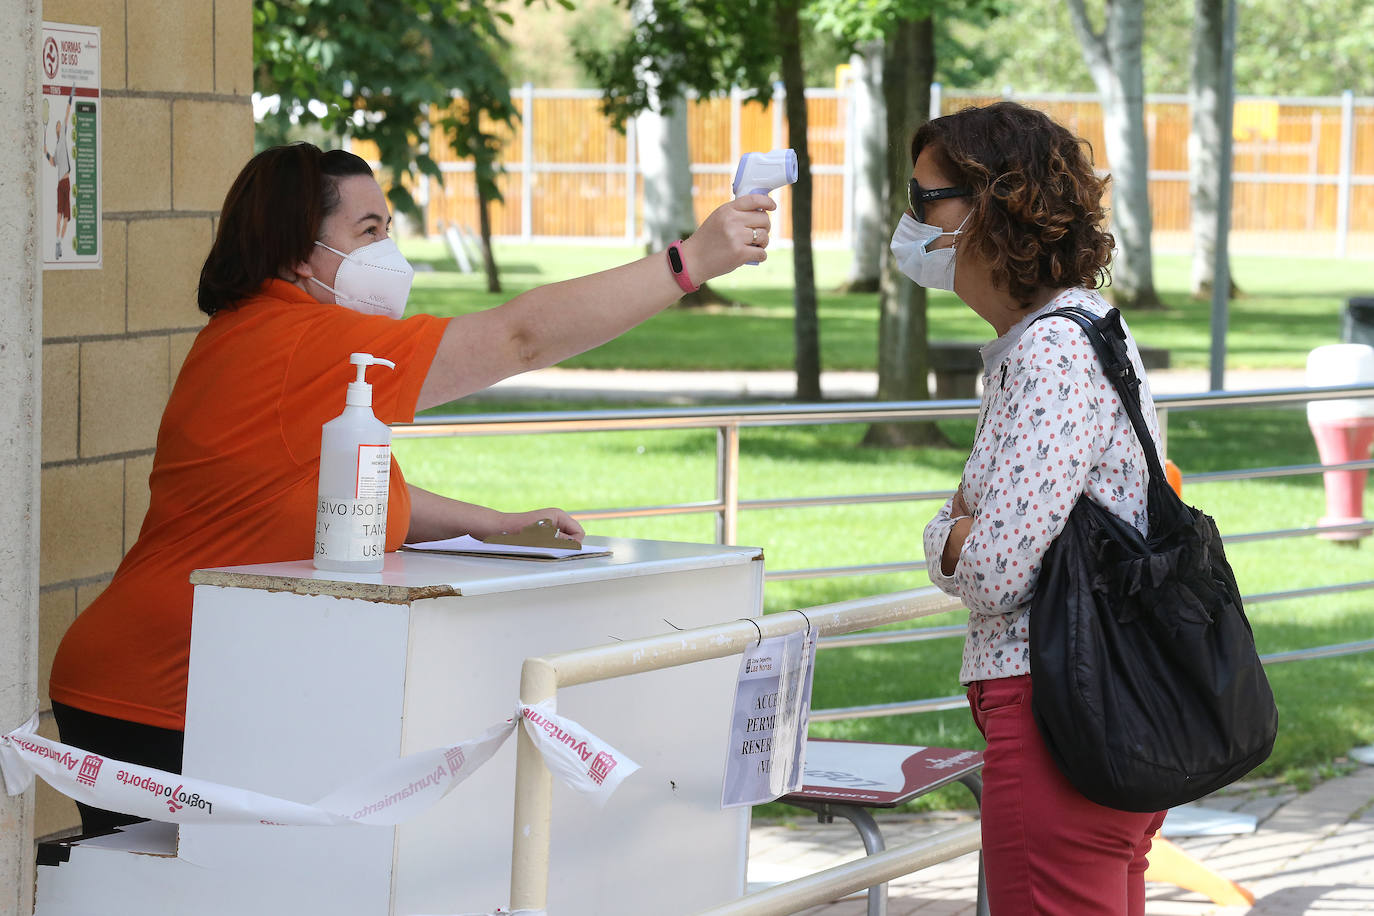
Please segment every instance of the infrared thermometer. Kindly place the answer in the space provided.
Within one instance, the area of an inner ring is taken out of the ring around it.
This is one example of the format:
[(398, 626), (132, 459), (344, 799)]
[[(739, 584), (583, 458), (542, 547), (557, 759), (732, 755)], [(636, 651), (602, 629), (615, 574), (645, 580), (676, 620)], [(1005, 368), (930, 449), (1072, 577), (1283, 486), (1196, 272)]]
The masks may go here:
[(769, 194), (774, 189), (796, 182), (798, 175), (797, 155), (793, 149), (778, 149), (766, 153), (756, 152), (746, 153), (741, 157), (732, 186), (733, 193), (736, 198), (752, 193)]
[[(769, 195), (772, 190), (796, 182), (798, 175), (797, 157), (794, 149), (777, 149), (766, 153), (754, 152), (744, 154), (740, 159), (732, 186), (732, 190), (735, 198), (754, 193)], [(754, 267), (759, 262), (751, 262)]]

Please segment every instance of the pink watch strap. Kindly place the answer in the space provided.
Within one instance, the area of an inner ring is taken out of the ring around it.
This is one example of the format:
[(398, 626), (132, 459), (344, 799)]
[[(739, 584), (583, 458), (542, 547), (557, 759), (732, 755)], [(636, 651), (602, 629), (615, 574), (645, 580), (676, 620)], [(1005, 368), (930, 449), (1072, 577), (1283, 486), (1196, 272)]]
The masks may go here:
[(682, 244), (680, 240), (672, 243), (668, 248), (667, 255), (670, 269), (679, 286), (686, 292), (695, 292), (700, 288), (698, 284), (693, 283), (688, 273), (682, 253)]

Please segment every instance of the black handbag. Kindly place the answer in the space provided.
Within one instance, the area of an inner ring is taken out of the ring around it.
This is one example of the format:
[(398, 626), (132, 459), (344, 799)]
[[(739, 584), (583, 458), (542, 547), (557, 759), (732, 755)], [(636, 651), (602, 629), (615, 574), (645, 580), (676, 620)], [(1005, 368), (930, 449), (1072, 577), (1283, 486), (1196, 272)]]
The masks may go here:
[(1083, 309), (1067, 308), (1048, 313), (1073, 319), (1087, 333), (1129, 416), (1143, 450), (1148, 468), (1148, 537), (1081, 494), (1063, 530), (1046, 553), (1030, 607), (1029, 639), (1033, 714), (1050, 753), (1065, 776), (1088, 799), (1111, 808), (1139, 812), (1158, 811), (1195, 800), (1238, 779), (1269, 757), (1277, 734), (1277, 711), (1217, 528), (1210, 517), (1184, 503), (1168, 483), (1141, 411), (1138, 379), (1130, 362), (1118, 310), (1099, 318)]

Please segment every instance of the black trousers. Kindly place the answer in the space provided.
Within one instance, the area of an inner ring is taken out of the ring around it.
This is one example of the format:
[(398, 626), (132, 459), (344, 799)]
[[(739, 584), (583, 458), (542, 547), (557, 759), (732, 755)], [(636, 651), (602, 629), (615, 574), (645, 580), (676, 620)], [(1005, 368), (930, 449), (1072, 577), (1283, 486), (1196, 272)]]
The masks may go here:
[[(84, 711), (53, 701), (52, 708), (62, 742), (111, 759), (147, 766), (179, 774), (182, 766), (184, 732), (141, 724)], [(77, 802), (81, 818), (83, 834), (107, 833), (115, 827), (141, 822), (147, 819), (93, 807)]]

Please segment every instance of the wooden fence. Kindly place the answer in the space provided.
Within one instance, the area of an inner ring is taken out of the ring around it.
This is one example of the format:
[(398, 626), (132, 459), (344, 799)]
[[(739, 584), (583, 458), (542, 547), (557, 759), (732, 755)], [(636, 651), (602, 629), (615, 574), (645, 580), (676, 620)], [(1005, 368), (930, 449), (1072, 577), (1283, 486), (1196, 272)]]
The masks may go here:
[[(1334, 98), (1240, 98), (1235, 109), (1232, 251), (1301, 253), (1374, 258), (1374, 99), (1347, 95)], [(499, 237), (635, 242), (641, 238), (642, 179), (635, 165), (633, 123), (622, 135), (602, 115), (597, 91), (524, 88), (515, 97), (523, 122), (507, 134), (499, 184), (505, 200), (492, 209), (493, 233)], [(765, 105), (738, 93), (688, 101), (689, 150), (698, 218), (725, 199), (740, 153), (786, 146), (786, 125), (781, 96)], [(814, 184), (813, 235), (817, 244), (848, 244), (850, 215), (845, 202), (854, 179), (848, 154), (855, 142), (847, 115), (851, 101), (848, 90), (807, 90), (810, 147)], [(1186, 251), (1190, 240), (1187, 162), (1188, 106), (1185, 96), (1151, 96), (1145, 111), (1150, 148), (1150, 192), (1157, 248)], [(476, 197), (470, 162), (458, 161), (436, 130), (430, 151), (447, 175), (443, 183), (422, 179), (418, 197), (425, 206), (427, 234), (437, 234), (447, 225), (476, 228)], [(1016, 100), (1044, 110), (1091, 143), (1099, 166), (1108, 170), (1100, 105), (1093, 95), (1016, 96)], [(944, 114), (999, 98), (937, 89), (932, 108)], [(777, 238), (788, 239), (788, 191), (778, 193)]]

